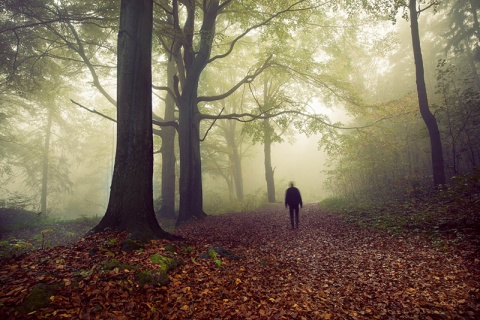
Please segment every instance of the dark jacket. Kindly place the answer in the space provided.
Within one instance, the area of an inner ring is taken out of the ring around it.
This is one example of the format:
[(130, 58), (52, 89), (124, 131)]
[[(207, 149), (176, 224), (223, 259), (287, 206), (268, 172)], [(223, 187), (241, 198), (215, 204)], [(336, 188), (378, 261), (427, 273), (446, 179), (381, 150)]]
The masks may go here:
[(303, 207), (302, 199), (299, 190), (295, 187), (292, 186), (286, 190), (285, 201), (285, 206), (296, 207), (301, 206), (299, 207)]

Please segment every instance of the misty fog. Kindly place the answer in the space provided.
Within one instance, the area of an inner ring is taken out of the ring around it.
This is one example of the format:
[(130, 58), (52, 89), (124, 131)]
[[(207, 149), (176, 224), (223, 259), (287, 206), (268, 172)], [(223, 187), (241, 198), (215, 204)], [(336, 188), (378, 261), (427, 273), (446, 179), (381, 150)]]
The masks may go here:
[[(213, 61), (199, 79), (199, 96), (215, 97), (227, 92), (242, 79), (256, 70), (262, 70), (223, 99), (206, 99), (198, 105), (202, 117), (200, 135), (206, 137), (201, 143), (203, 199), (206, 212), (220, 213), (263, 205), (267, 203), (263, 125), (272, 128), (271, 156), (276, 202), (282, 202), (285, 190), (291, 181), (299, 188), (306, 203), (318, 202), (331, 196), (388, 197), (390, 191), (404, 196), (419, 184), (430, 185), (432, 178), (428, 134), (418, 109), (410, 23), (397, 14), (396, 24), (373, 13), (312, 9), (311, 22), (295, 13), (295, 30), (281, 30), (282, 23), (247, 33), (223, 62)], [(21, 208), (39, 213), (46, 206), (45, 215), (64, 218), (101, 217), (107, 208), (116, 152), (115, 96), (116, 92), (116, 15), (103, 31), (79, 22), (73, 22), (88, 53), (69, 51), (74, 45), (54, 45), (50, 36), (68, 33), (59, 24), (57, 31), (22, 27), (21, 20), (2, 20), (0, 43), (9, 48), (0, 53), (3, 65), (0, 99), (0, 179), (0, 208)], [(441, 4), (437, 13), (426, 11), (419, 18), (425, 78), (431, 108), (438, 120), (443, 144), (447, 179), (477, 166), (480, 149), (477, 125), (479, 92), (478, 77), (478, 39), (459, 27), (451, 4)], [(153, 111), (163, 122), (167, 108), (168, 58), (163, 40), (156, 39), (153, 48)], [(218, 20), (219, 37), (212, 51), (219, 56), (245, 27), (233, 16), (225, 16)], [(154, 189), (155, 211), (162, 207), (162, 139), (158, 133), (165, 127), (154, 125)], [(244, 199), (237, 199), (233, 176), (232, 144), (240, 155)], [(175, 143), (175, 211), (179, 201), (180, 150), (177, 131)], [(38, 49), (30, 36), (52, 44), (52, 55), (36, 56)], [(18, 7), (5, 8), (3, 16), (14, 17)], [(221, 118), (242, 113), (252, 113), (256, 118), (241, 117)], [(23, 32), (15, 36), (11, 31), (12, 23)], [(27, 49), (16, 48), (16, 36)], [(32, 56), (43, 62), (29, 66)], [(228, 130), (232, 130), (234, 142), (228, 142)], [(227, 121), (238, 122), (236, 127), (228, 128)], [(172, 121), (178, 121), (179, 112), (177, 107)], [(463, 28), (476, 28), (470, 20)], [(279, 115), (269, 119), (265, 116), (278, 111)], [(14, 55), (24, 65), (13, 61)], [(461, 2), (469, 13), (468, 3)]]

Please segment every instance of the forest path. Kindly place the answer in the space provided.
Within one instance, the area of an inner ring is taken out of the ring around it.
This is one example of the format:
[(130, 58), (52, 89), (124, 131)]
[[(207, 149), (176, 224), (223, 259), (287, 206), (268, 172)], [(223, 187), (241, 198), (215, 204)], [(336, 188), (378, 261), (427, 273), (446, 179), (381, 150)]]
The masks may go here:
[[(188, 245), (163, 239), (150, 241), (137, 250), (126, 252), (122, 250), (127, 234), (110, 231), (91, 235), (69, 245), (31, 251), (14, 258), (0, 260), (0, 319), (12, 320), (25, 319), (210, 319), (476, 319), (480, 319), (480, 261), (476, 247), (464, 246), (459, 243), (443, 242), (439, 245), (415, 233), (393, 236), (385, 232), (358, 227), (344, 221), (336, 215), (321, 211), (316, 204), (308, 204), (300, 211), (300, 229), (290, 230), (289, 211), (280, 204), (274, 204), (255, 211), (214, 216), (182, 226), (175, 233), (184, 237)], [(168, 283), (159, 283), (164, 266), (157, 261), (165, 261), (160, 257), (178, 259), (178, 266), (168, 271)], [(144, 284), (140, 282), (149, 276), (151, 281)], [(42, 303), (34, 308), (32, 299)], [(217, 248), (220, 254), (214, 254), (213, 248)]]
[[(456, 249), (434, 246), (432, 241), (418, 237), (393, 236), (385, 232), (357, 227), (343, 221), (338, 217), (319, 210), (317, 204), (307, 204), (300, 212), (300, 228), (291, 231), (288, 210), (281, 204), (273, 204), (254, 212), (238, 213), (210, 217), (181, 228), (177, 233), (206, 247), (224, 247), (246, 258), (240, 262), (226, 262), (225, 269), (233, 263), (242, 271), (229, 276), (235, 278), (235, 294), (223, 293), (224, 306), (228, 311), (229, 302), (235, 301), (235, 314), (248, 317), (254, 314), (275, 318), (287, 315), (306, 319), (351, 318), (418, 318), (449, 319), (453, 318), (478, 319), (480, 314), (478, 259)], [(255, 299), (258, 310), (251, 309), (250, 299)]]

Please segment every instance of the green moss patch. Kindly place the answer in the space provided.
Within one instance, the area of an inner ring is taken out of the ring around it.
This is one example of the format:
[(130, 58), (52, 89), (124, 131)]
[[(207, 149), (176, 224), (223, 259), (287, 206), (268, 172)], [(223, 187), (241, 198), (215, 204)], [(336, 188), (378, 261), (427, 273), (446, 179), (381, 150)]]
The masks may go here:
[(139, 266), (133, 265), (124, 264), (116, 260), (110, 260), (104, 265), (103, 270), (108, 271), (113, 270), (117, 268), (120, 270), (137, 270)]
[(135, 276), (135, 280), (139, 283), (140, 287), (148, 284), (161, 287), (162, 286), (168, 285), (170, 281), (167, 275), (167, 271), (166, 270), (162, 268), (163, 269), (148, 270), (144, 270), (140, 272)]
[(25, 313), (29, 313), (41, 308), (47, 307), (51, 302), (51, 298), (57, 290), (64, 286), (63, 282), (59, 284), (51, 284), (39, 283), (35, 285), (31, 292), (27, 295), (22, 303), (15, 308), (20, 312)]

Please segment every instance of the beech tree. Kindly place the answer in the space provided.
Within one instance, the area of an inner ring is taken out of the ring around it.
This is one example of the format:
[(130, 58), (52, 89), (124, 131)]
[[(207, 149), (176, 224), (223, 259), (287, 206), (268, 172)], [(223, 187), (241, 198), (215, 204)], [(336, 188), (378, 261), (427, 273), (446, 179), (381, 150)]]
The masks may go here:
[(93, 228), (92, 232), (102, 231), (106, 228), (128, 231), (136, 238), (145, 239), (164, 237), (168, 235), (159, 225), (155, 215), (153, 203), (153, 150), (152, 115), (152, 72), (151, 67), (153, 15), (153, 0), (121, 0), (120, 21), (118, 38), (117, 85), (117, 145), (114, 170), (108, 207), (104, 216), (97, 226)]
[[(397, 13), (401, 12), (404, 19), (410, 20), (412, 46), (415, 65), (417, 93), (420, 113), (429, 133), (431, 153), (431, 158), (433, 181), (434, 186), (442, 185), (446, 183), (441, 137), (436, 118), (431, 111), (429, 106), (425, 82), (424, 69), (419, 32), (418, 19), (420, 14), (432, 7), (438, 6), (438, 1), (434, 0), (416, 0), (400, 0), (390, 1), (384, 0), (382, 1), (347, 1), (347, 5), (353, 8), (362, 7), (372, 14), (382, 16), (387, 15), (392, 21), (396, 22)], [(423, 8), (419, 4), (426, 4)]]
[[(250, 82), (269, 65), (270, 58), (264, 56), (258, 65), (227, 92), (214, 96), (199, 96), (198, 89), (200, 78), (207, 65), (217, 60), (229, 56), (239, 41), (254, 30), (262, 28), (281, 16), (293, 12), (303, 12), (309, 5), (308, 1), (302, 0), (289, 4), (271, 4), (270, 13), (261, 12), (262, 9), (268, 8), (269, 4), (244, 3), (238, 4), (231, 0), (205, 0), (198, 2), (193, 0), (183, 1), (173, 0), (171, 7), (163, 2), (164, 9), (167, 14), (172, 16), (173, 26), (171, 37), (180, 39), (177, 46), (172, 44), (170, 53), (176, 61), (178, 74), (175, 78), (174, 94), (179, 110), (178, 124), (179, 128), (180, 168), (180, 204), (177, 224), (195, 218), (202, 218), (207, 215), (203, 210), (203, 195), (200, 144), (200, 120), (216, 116), (202, 114), (199, 108), (199, 103), (222, 99), (230, 95), (243, 84)], [(242, 25), (251, 25), (244, 28), (238, 36), (225, 36), (232, 40), (228, 43), (222, 43), (216, 37), (217, 18), (228, 6), (236, 15), (230, 15), (231, 19), (235, 18)], [(214, 44), (223, 51), (211, 57)], [(184, 17), (179, 13), (184, 9)]]
[[(424, 9), (417, 11), (417, 0), (409, 0), (409, 4), (408, 6), (410, 15), (412, 42), (416, 73), (416, 81), (420, 112), (429, 133), (431, 149), (431, 156), (433, 176), (433, 183), (435, 186), (444, 185), (446, 182), (445, 176), (442, 143), (437, 121), (435, 117), (430, 110), (428, 102), (427, 92), (425, 82), (423, 62), (419, 33), (418, 20), (418, 16)], [(433, 1), (431, 5), (435, 4)]]

